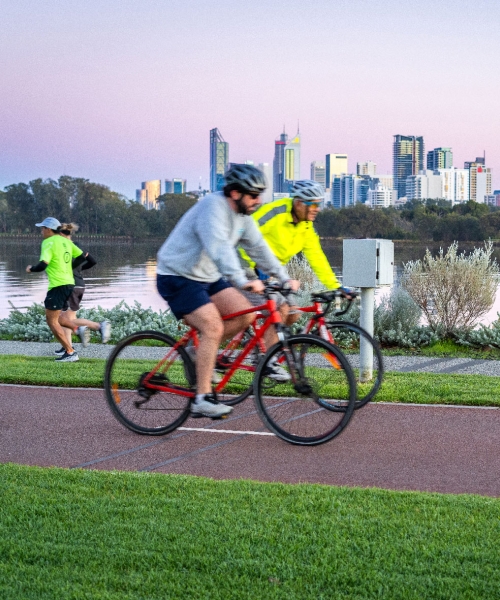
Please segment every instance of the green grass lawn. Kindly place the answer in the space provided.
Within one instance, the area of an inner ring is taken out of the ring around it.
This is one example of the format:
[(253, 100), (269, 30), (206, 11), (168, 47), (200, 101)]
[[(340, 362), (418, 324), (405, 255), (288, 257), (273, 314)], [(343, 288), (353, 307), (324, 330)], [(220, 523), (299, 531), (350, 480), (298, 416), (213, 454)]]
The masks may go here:
[(500, 349), (496, 348), (473, 348), (457, 344), (454, 340), (440, 340), (432, 344), (432, 345), (409, 349), (405, 348), (388, 348), (384, 347), (382, 351), (385, 356), (399, 356), (403, 355), (416, 356), (442, 357), (457, 358), (464, 358), (486, 360), (500, 360)]
[(489, 599), (498, 598), (500, 587), (500, 500), (468, 495), (448, 495), (341, 488), (316, 485), (265, 484), (248, 481), (217, 481), (186, 476), (119, 472), (79, 471), (0, 465), (0, 597), (11, 600), (85, 598), (114, 599), (296, 599)]
[[(474, 375), (419, 373), (403, 373), (391, 372), (386, 374), (381, 389), (376, 397), (376, 401), (483, 406), (500, 406), (500, 378)], [(0, 356), (0, 382), (33, 385), (48, 385), (72, 387), (103, 387), (104, 360), (88, 359), (75, 363), (55, 364), (53, 358), (17, 356)], [(363, 385), (359, 390), (363, 393)]]

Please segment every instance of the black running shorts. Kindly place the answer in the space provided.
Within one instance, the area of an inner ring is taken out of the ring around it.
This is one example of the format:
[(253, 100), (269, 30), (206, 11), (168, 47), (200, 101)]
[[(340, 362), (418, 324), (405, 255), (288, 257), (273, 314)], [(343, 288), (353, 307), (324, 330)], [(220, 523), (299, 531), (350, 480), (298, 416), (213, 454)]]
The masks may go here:
[(79, 310), (82, 299), (85, 289), (84, 287), (75, 286), (68, 300), (64, 305), (63, 310), (65, 311), (69, 309), (75, 312)]
[(62, 310), (69, 299), (73, 291), (74, 285), (63, 285), (54, 287), (48, 291), (47, 295), (44, 302), (45, 308), (49, 310)]

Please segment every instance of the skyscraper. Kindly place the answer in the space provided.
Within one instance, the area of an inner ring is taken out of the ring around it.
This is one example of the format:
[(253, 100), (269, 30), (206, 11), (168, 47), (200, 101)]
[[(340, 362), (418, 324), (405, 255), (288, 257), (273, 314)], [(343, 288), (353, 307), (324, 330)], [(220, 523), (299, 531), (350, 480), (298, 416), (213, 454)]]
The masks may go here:
[(176, 194), (182, 194), (186, 193), (186, 189), (187, 183), (185, 179), (173, 179), (171, 180), (165, 180), (165, 193)]
[(261, 199), (263, 203), (271, 202), (273, 200), (272, 181), (272, 166), (268, 163), (261, 163), (256, 166), (264, 175), (266, 179), (266, 185), (267, 183), (266, 191), (261, 195)]
[(405, 195), (408, 200), (412, 200), (439, 199), (443, 197), (443, 191), (442, 176), (438, 171), (420, 170), (417, 174), (408, 176), (405, 188)]
[(485, 157), (476, 157), (475, 161), (464, 162), (464, 168), (469, 171), (469, 196), (471, 200), (481, 203), (484, 203), (484, 195), (491, 195), (491, 169), (485, 166)]
[(357, 163), (357, 175), (361, 176), (366, 175), (372, 177), (376, 177), (376, 164), (372, 161), (365, 161), (367, 162)]
[(348, 158), (347, 154), (327, 154), (325, 158), (326, 180), (326, 188), (331, 188), (334, 177), (339, 176), (344, 174), (348, 174)]
[(229, 160), (229, 144), (225, 142), (217, 128), (210, 130), (210, 188), (212, 192), (222, 190), (224, 186), (224, 176)]
[(275, 142), (275, 149), (273, 163), (273, 193), (283, 193), (286, 191), (285, 186), (285, 150), (288, 138), (288, 137), (284, 130), (283, 132)]
[(285, 147), (285, 180), (292, 181), (300, 180), (300, 146), (301, 142), (300, 137), (300, 133), (298, 130), (296, 135), (292, 140), (288, 141)]
[(406, 196), (406, 182), (407, 178), (413, 175), (417, 175), (420, 171), (424, 169), (424, 141), (422, 137), (395, 135), (393, 146), (393, 165), (394, 187), (397, 191), (397, 195), (398, 199)]
[(311, 171), (310, 176), (311, 180), (315, 181), (321, 184), (325, 190), (326, 186), (326, 174), (325, 165), (324, 161), (313, 161), (311, 164)]
[(161, 194), (161, 180), (152, 180), (146, 181), (141, 183), (141, 189), (136, 191), (136, 201), (144, 206), (147, 210), (156, 209), (157, 205), (156, 200)]
[(427, 153), (427, 170), (447, 169), (453, 167), (453, 154), (451, 148), (436, 148)]

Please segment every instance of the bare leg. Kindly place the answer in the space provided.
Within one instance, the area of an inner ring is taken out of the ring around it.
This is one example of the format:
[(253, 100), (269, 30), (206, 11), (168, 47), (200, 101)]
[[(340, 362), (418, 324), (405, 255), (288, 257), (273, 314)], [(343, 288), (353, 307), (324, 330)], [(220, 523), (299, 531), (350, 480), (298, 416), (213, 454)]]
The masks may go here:
[(200, 332), (200, 340), (196, 355), (196, 364), (197, 394), (207, 394), (212, 392), (212, 375), (215, 365), (217, 352), (224, 333), (224, 326), (219, 312), (213, 303), (209, 303), (197, 309), (184, 317), (185, 321)]
[(64, 327), (70, 329), (74, 331), (81, 326), (85, 326), (97, 332), (100, 328), (100, 324), (86, 319), (76, 318), (76, 312), (68, 310), (61, 313), (59, 319), (59, 324)]
[[(222, 316), (252, 308), (251, 304), (236, 288), (227, 288), (210, 297), (213, 302)], [(224, 327), (223, 340), (230, 339), (239, 332), (245, 330), (253, 321), (255, 317), (255, 313), (249, 313), (223, 322)]]
[(243, 315), (227, 321), (222, 321), (221, 315), (225, 315), (251, 308), (251, 305), (240, 292), (233, 288), (226, 288), (211, 297), (212, 302), (201, 307), (185, 317), (185, 321), (200, 332), (200, 339), (196, 359), (197, 393), (202, 394), (210, 393), (212, 389), (212, 376), (218, 350), (222, 340), (231, 338), (240, 331), (246, 329), (254, 319), (254, 314)]
[[(67, 341), (71, 346), (72, 344), (72, 335), (75, 331), (71, 328), (63, 326), (63, 330), (64, 330)], [(61, 312), (60, 319), (63, 315), (66, 317), (71, 320), (72, 320), (77, 317), (76, 316), (76, 312), (72, 311), (68, 309), (69, 310), (63, 311)]]
[[(300, 314), (294, 314), (299, 308), (295, 306), (290, 307), (286, 302), (279, 307), (279, 311), (281, 316), (282, 322), (288, 326), (296, 322), (300, 318)], [(273, 345), (278, 342), (278, 337), (274, 326), (268, 328), (264, 334), (264, 341), (267, 349)]]
[(65, 331), (59, 323), (59, 319), (61, 311), (59, 310), (51, 310), (45, 309), (46, 315), (46, 320), (49, 327), (53, 333), (56, 338), (61, 344), (68, 353), (72, 353), (73, 351), (71, 342), (68, 342)]

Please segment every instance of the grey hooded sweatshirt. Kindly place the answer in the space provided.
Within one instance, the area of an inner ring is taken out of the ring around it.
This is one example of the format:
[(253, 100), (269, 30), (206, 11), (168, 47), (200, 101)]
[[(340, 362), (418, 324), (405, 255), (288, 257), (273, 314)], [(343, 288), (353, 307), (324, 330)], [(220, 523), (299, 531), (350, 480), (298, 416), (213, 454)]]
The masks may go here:
[(215, 282), (223, 276), (237, 287), (243, 287), (248, 281), (240, 262), (236, 247), (240, 244), (261, 270), (283, 281), (289, 279), (288, 273), (269, 248), (252, 217), (234, 212), (222, 191), (205, 196), (183, 216), (157, 253), (157, 273), (163, 275), (175, 275), (202, 282)]

